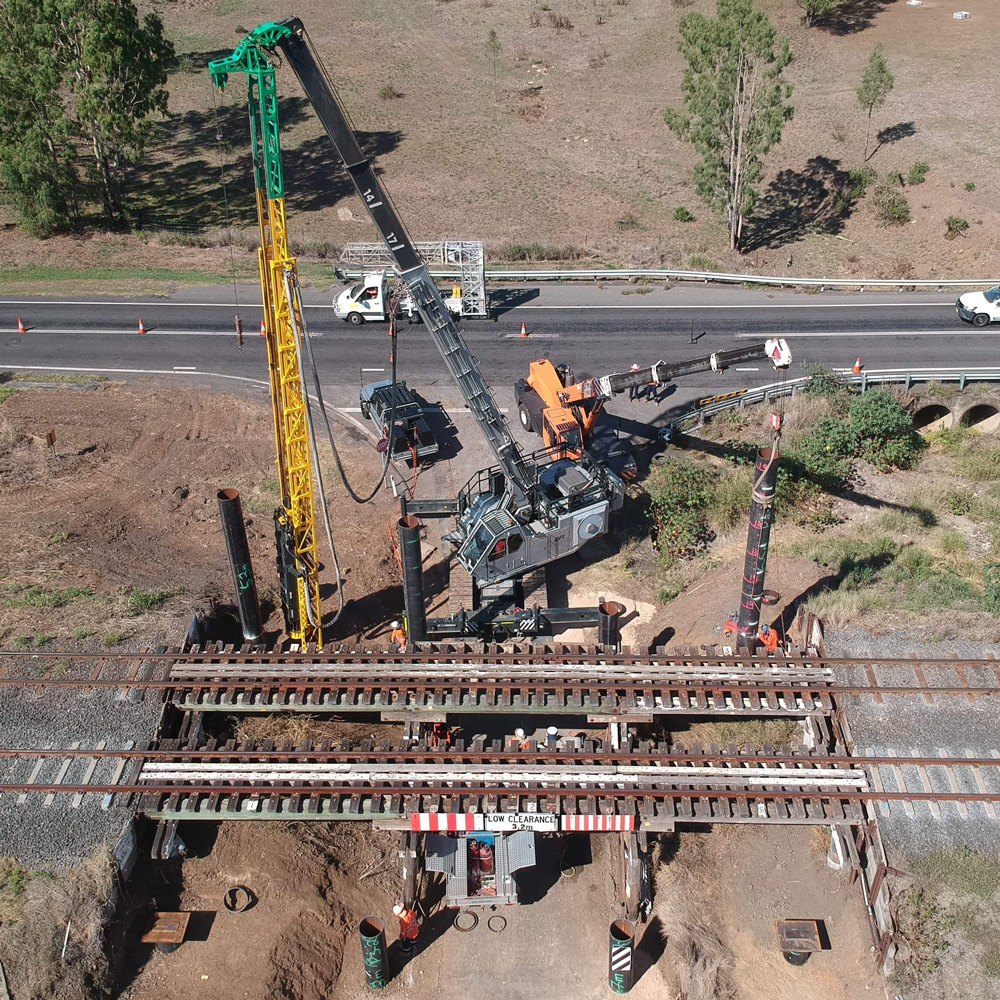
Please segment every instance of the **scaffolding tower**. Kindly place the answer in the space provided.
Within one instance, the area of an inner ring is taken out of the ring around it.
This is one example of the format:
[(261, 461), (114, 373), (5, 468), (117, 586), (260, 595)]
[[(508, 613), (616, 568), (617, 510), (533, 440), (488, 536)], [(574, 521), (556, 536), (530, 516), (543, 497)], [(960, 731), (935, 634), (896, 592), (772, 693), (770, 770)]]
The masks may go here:
[[(485, 258), (483, 242), (478, 240), (447, 240), (439, 242), (414, 242), (413, 247), (427, 266), (444, 265), (459, 270), (462, 298), (462, 308), (461, 313), (463, 317), (488, 317), (488, 302), (485, 285)], [(394, 261), (384, 243), (347, 243), (339, 259), (340, 263), (359, 267), (363, 270), (394, 267)]]

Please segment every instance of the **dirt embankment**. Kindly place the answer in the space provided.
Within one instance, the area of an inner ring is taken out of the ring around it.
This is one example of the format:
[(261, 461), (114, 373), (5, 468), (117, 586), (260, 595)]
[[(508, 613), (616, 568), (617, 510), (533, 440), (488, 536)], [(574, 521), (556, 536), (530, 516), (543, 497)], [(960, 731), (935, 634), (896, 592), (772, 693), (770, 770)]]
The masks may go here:
[[(7, 544), (0, 556), (0, 574), (6, 583), (0, 597), (0, 644), (29, 646), (100, 640), (111, 650), (126, 643), (180, 642), (193, 613), (231, 605), (231, 579), (218, 519), (216, 492), (225, 486), (240, 489), (268, 634), (275, 639), (282, 625), (276, 582), (272, 511), (278, 503), (271, 413), (266, 401), (196, 389), (103, 385), (96, 390), (19, 390), (0, 407), (0, 494), (4, 503)], [(401, 595), (386, 528), (392, 504), (381, 498), (362, 508), (353, 503), (328, 469), (330, 511), (349, 602), (344, 616), (328, 636), (334, 640), (373, 628), (399, 611)], [(367, 482), (378, 459), (355, 432), (338, 428), (347, 474)], [(324, 610), (329, 615), (337, 606), (332, 570), (322, 569)], [(56, 433), (54, 447), (45, 444), (48, 431)]]

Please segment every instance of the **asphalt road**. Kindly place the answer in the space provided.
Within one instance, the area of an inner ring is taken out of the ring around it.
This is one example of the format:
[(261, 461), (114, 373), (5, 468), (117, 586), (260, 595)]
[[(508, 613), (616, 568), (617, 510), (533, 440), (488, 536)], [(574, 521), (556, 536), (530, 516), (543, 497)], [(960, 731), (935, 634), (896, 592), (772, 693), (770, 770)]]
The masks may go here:
[[(953, 293), (810, 295), (693, 285), (640, 295), (620, 285), (601, 288), (583, 284), (495, 291), (493, 319), (466, 321), (465, 336), (503, 406), (509, 404), (512, 383), (526, 373), (528, 362), (543, 355), (572, 365), (577, 377), (603, 374), (662, 359), (679, 360), (733, 347), (748, 340), (778, 335), (788, 338), (796, 362), (790, 375), (802, 374), (798, 362), (820, 362), (831, 367), (849, 367), (859, 354), (867, 368), (994, 365), (1000, 356), (991, 339), (1000, 332), (975, 330), (957, 319)], [(166, 299), (122, 300), (0, 299), (0, 367), (14, 368), (102, 369), (122, 374), (207, 372), (247, 379), (266, 379), (264, 343), (258, 334), (261, 316), (253, 286), (240, 287), (245, 344), (240, 352), (233, 331), (233, 288), (216, 286), (181, 291)], [(322, 377), (335, 405), (350, 405), (360, 381), (380, 377), (360, 370), (388, 367), (388, 343), (382, 323), (352, 327), (332, 316), (329, 294), (308, 290), (306, 316)], [(452, 404), (460, 401), (436, 349), (419, 324), (400, 326), (399, 373), (412, 385)], [(774, 372), (766, 364), (689, 377), (678, 383), (673, 403), (714, 391), (775, 381)], [(28, 333), (16, 334), (18, 317), (23, 317)], [(522, 321), (529, 327), (528, 340), (518, 337)], [(148, 332), (144, 337), (136, 333), (140, 316)]]

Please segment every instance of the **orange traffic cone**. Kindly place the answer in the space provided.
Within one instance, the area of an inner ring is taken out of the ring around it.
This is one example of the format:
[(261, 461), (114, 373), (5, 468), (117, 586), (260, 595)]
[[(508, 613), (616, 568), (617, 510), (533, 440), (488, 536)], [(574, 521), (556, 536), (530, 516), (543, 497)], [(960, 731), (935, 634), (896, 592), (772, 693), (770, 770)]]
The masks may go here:
[(138, 334), (146, 334), (146, 329), (143, 322), (142, 318), (139, 318), (138, 325)]
[(17, 332), (20, 334), (25, 334), (27, 331), (25, 326), (21, 317), (18, 317), (18, 321)]
[(260, 335), (265, 337), (267, 333), (264, 319), (262, 319), (260, 327)]
[(852, 373), (856, 374), (860, 373), (862, 369), (861, 359), (862, 358), (858, 357), (852, 369)]
[(526, 325), (525, 322), (522, 322), (520, 334), (520, 339), (525, 339), (528, 337), (528, 333), (526, 329)]

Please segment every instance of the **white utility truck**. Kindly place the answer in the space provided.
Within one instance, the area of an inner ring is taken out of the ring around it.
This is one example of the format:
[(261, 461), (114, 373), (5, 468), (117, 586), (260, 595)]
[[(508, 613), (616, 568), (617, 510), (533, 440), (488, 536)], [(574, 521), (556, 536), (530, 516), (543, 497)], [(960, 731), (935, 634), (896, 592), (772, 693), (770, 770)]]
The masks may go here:
[[(333, 301), (334, 312), (337, 317), (355, 325), (367, 322), (387, 322), (391, 272), (381, 270), (367, 273), (355, 284), (336, 295)], [(419, 321), (420, 315), (412, 298), (408, 293), (401, 296), (397, 315), (406, 317), (410, 322)], [(458, 317), (462, 316), (462, 301), (461, 288), (455, 285), (450, 296), (442, 296), (442, 301), (451, 313)]]

